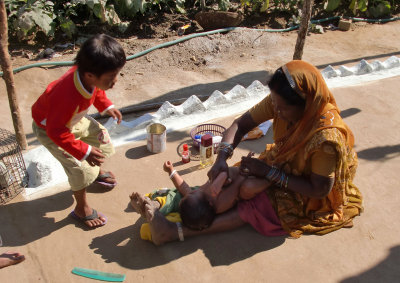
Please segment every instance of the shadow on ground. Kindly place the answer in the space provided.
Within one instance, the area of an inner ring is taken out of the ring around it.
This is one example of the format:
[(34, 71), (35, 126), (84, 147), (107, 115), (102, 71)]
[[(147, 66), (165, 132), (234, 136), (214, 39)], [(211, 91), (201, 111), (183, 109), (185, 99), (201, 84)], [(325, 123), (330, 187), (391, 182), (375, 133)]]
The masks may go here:
[(360, 112), (362, 111), (358, 108), (347, 108), (349, 109), (342, 110), (340, 114), (340, 116), (344, 119), (348, 117), (352, 116), (359, 113)]
[[(169, 243), (163, 246), (156, 246), (149, 241), (145, 241), (140, 238), (140, 227), (143, 222), (139, 219), (134, 225), (126, 227), (106, 235), (94, 238), (90, 247), (108, 263), (115, 262), (126, 268), (137, 270), (163, 265), (193, 253), (198, 250), (202, 250), (212, 266), (230, 265), (230, 264), (241, 261), (254, 255), (263, 252), (273, 249), (284, 243), (286, 237), (265, 237), (259, 234), (249, 226), (243, 227), (233, 231), (211, 235), (189, 238), (182, 242), (175, 242)], [(127, 242), (124, 246), (119, 244)], [(245, 243), (242, 239), (246, 239)]]
[(392, 247), (388, 256), (382, 261), (378, 264), (372, 268), (358, 275), (353, 276), (348, 278), (341, 281), (341, 283), (364, 282), (364, 283), (371, 282), (398, 282), (400, 277), (400, 269), (398, 268), (400, 263), (400, 245)]
[(359, 158), (360, 158), (372, 161), (385, 161), (399, 156), (400, 154), (400, 144), (396, 145), (380, 146), (362, 150), (357, 153)]
[[(67, 190), (56, 194), (41, 198), (28, 201), (24, 201), (6, 204), (0, 206), (1, 223), (0, 232), (5, 246), (22, 246), (30, 243), (49, 235), (65, 226), (75, 222), (66, 215), (66, 217), (60, 221), (56, 222), (54, 218), (46, 216), (49, 213), (64, 210), (72, 206), (74, 202), (71, 191)], [(23, 223), (23, 225), (15, 225), (18, 223)]]

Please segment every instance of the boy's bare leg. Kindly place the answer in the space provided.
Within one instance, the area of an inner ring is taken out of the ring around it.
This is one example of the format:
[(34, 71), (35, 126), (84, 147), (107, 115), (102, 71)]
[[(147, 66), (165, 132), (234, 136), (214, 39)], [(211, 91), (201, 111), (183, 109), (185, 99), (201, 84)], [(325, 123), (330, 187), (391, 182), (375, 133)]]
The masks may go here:
[[(145, 210), (145, 199), (149, 199), (148, 198), (143, 196), (140, 194), (136, 192), (133, 192), (130, 196), (131, 201), (130, 203), (134, 210), (138, 213), (145, 219), (146, 219)], [(154, 201), (150, 200), (152, 202), (154, 202), (154, 206), (158, 206), (158, 210), (160, 208), (160, 204), (158, 201)]]
[(0, 255), (0, 269), (11, 265), (17, 264), (25, 260), (25, 256), (17, 252), (12, 252), (8, 251), (10, 252), (6, 252)]
[[(79, 217), (85, 217), (91, 215), (93, 212), (93, 210), (89, 205), (87, 201), (86, 194), (86, 190), (84, 187), (84, 189), (77, 191), (73, 191), (74, 196), (76, 200), (77, 204), (74, 210), (75, 214)], [(102, 226), (106, 221), (107, 220), (103, 217), (100, 216), (96, 219), (94, 219), (85, 221), (85, 224), (90, 227), (95, 227)]]
[[(169, 242), (178, 240), (179, 238), (177, 227), (176, 223), (171, 222), (166, 219), (159, 211), (159, 209), (146, 199), (145, 202), (145, 210), (146, 218), (149, 223), (151, 231), (152, 239), (153, 243), (157, 245), (161, 245)], [(183, 231), (184, 237), (187, 237), (199, 235), (216, 233), (235, 229), (241, 226), (245, 223), (240, 217), (237, 209), (235, 208), (229, 211), (222, 214), (218, 215), (209, 228), (199, 231), (189, 229), (184, 226), (182, 227)]]

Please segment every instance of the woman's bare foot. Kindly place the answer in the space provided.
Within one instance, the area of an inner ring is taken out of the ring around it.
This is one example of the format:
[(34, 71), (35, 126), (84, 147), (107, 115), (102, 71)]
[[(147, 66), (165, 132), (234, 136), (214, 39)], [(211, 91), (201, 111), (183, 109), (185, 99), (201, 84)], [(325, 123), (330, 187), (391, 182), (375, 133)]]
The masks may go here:
[(152, 242), (156, 245), (161, 245), (168, 242), (174, 241), (179, 239), (177, 228), (176, 224), (167, 220), (159, 211), (159, 206), (149, 199), (145, 199), (145, 214), (146, 218), (149, 223), (152, 237)]
[(17, 252), (7, 252), (0, 255), (0, 269), (11, 265), (17, 264), (25, 260), (25, 256)]

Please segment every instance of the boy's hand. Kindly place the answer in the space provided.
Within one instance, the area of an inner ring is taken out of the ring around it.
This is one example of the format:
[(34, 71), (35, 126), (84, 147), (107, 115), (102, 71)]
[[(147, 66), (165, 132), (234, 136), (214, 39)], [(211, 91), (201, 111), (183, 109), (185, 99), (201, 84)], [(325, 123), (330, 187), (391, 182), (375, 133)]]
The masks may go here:
[(122, 120), (122, 116), (121, 112), (117, 109), (116, 108), (112, 108), (106, 111), (106, 113), (110, 116), (115, 119), (117, 119), (117, 124), (120, 124)]
[(104, 163), (105, 156), (102, 154), (101, 150), (97, 148), (92, 146), (92, 147), (91, 151), (89, 155), (86, 159), (90, 166), (99, 166), (103, 163)]
[(168, 173), (169, 173), (170, 175), (173, 170), (174, 169), (172, 163), (170, 161), (166, 161), (163, 166), (163, 170)]

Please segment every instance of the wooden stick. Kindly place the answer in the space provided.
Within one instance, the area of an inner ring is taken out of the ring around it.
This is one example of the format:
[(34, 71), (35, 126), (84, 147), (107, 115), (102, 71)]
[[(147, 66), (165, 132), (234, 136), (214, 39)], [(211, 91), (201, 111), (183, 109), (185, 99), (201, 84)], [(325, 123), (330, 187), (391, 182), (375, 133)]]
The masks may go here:
[(4, 0), (0, 0), (0, 61), (1, 67), (3, 71), (3, 79), (5, 80), (9, 102), (12, 118), (17, 140), (22, 149), (27, 149), (27, 144), (26, 137), (24, 131), (19, 108), (17, 95), (13, 77), (12, 66), (9, 53), (8, 52), (8, 25), (6, 9)]
[(302, 59), (303, 51), (307, 34), (309, 27), (311, 16), (313, 1), (314, 0), (305, 0), (303, 5), (302, 12), (302, 17), (300, 26), (297, 39), (294, 53), (293, 58), (293, 60), (300, 60)]

